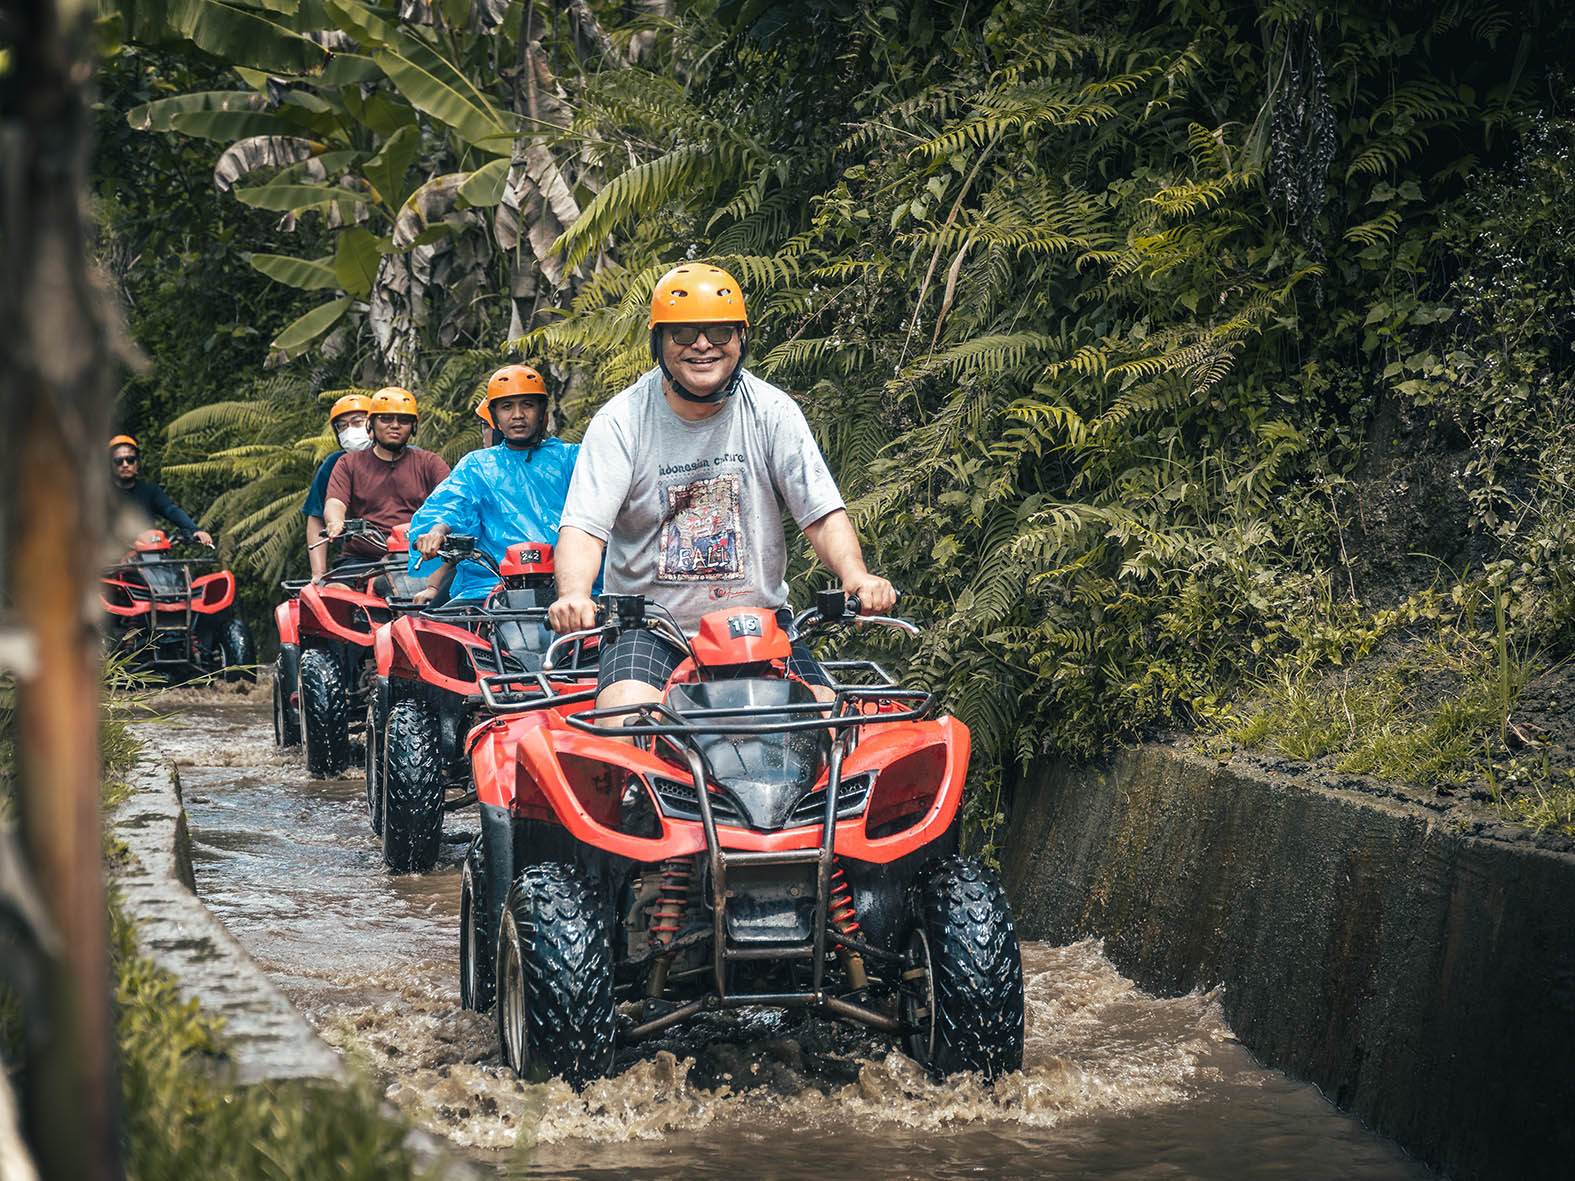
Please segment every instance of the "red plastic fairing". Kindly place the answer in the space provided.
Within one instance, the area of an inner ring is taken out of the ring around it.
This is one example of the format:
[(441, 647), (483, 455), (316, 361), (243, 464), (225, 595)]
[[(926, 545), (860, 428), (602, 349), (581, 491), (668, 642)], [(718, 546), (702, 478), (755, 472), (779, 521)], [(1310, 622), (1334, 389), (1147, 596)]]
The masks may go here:
[(402, 553), (408, 553), (410, 548), (408, 533), (408, 523), (397, 524), (388, 535), (386, 546), (389, 554)]
[[(517, 800), (480, 798), (489, 803), (511, 803), (517, 815), (534, 816), (543, 802), (576, 839), (614, 854), (647, 864), (704, 850), (705, 840), (702, 823), (661, 817), (662, 837), (644, 838), (621, 833), (604, 821), (617, 817), (606, 797), (626, 783), (629, 772), (687, 781), (672, 765), (630, 745), (571, 730), (555, 717), (550, 722), (519, 733), (515, 749)], [(877, 770), (876, 793), (885, 767), (897, 777), (886, 807), (889, 820), (912, 814), (915, 822), (894, 835), (871, 838), (869, 813), (838, 822), (834, 840), (838, 855), (874, 864), (886, 864), (941, 838), (957, 813), (963, 792), (971, 742), (965, 725), (946, 716), (936, 721), (906, 725), (897, 733), (882, 736), (875, 728), (844, 764), (844, 776)], [(811, 848), (819, 844), (819, 825), (768, 833), (718, 824), (719, 838), (726, 847), (739, 850), (779, 850)], [(476, 782), (484, 782), (478, 765)]]
[(388, 633), (391, 650), (386, 669), (379, 652), (379, 672), (384, 675), (419, 681), (458, 694), (470, 694), (478, 691), (475, 666), (469, 652), (473, 649), (489, 650), (489, 645), (474, 633), (451, 624), (426, 620), (418, 626), (412, 617), (403, 615), (385, 628), (380, 628), (378, 634)]
[(139, 601), (133, 592), (140, 591), (144, 595), (148, 594), (146, 585), (123, 579), (104, 577), (101, 581), (101, 603), (107, 611), (121, 617), (131, 617), (146, 614), (151, 610), (151, 602), (145, 598)]
[(384, 677), (390, 676), (395, 663), (395, 651), (392, 635), (393, 628), (400, 623), (408, 621), (402, 617), (378, 627), (374, 632), (372, 645), (374, 662), (377, 675)]
[(228, 571), (220, 571), (202, 576), (192, 581), (193, 609), (201, 614), (215, 614), (228, 608), (234, 601), (236, 586), (234, 575)]
[(299, 644), (299, 602), (295, 599), (290, 599), (277, 605), (274, 612), (277, 633), (280, 644)]
[(499, 568), (504, 578), (537, 574), (550, 575), (554, 574), (554, 546), (545, 543), (531, 542), (521, 542), (508, 547)]
[[(471, 753), (472, 776), (480, 803), (500, 807), (511, 807), (521, 795), (519, 780), (524, 780), (523, 769), (516, 761), (514, 751), (520, 735), (548, 724), (544, 714), (529, 714), (505, 720), (498, 718), (489, 719), (472, 728), (467, 738)], [(534, 792), (536, 811), (551, 820), (552, 814), (538, 791)], [(518, 809), (523, 814), (532, 814), (527, 802)], [(529, 798), (533, 791), (527, 786), (524, 795)]]
[(324, 636), (365, 647), (371, 646), (374, 621), (387, 614), (386, 602), (378, 596), (344, 589), (308, 584), (302, 588), (299, 597), (299, 629), (303, 634)]

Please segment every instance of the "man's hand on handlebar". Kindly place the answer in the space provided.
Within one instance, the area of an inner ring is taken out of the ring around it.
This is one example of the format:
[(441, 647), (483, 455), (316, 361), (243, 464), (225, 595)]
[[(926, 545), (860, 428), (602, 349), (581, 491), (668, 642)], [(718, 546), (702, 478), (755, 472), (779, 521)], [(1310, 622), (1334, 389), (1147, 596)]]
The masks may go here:
[(597, 624), (595, 604), (588, 594), (573, 594), (560, 597), (548, 608), (548, 622), (553, 631), (560, 635), (593, 628)]
[(884, 578), (866, 572), (848, 579), (844, 582), (843, 589), (850, 596), (857, 596), (860, 602), (860, 613), (866, 615), (884, 615), (890, 612), (897, 600), (897, 593), (890, 582)]
[(212, 537), (206, 530), (198, 529), (193, 531), (191, 535), (194, 540), (207, 547), (212, 548), (214, 544)]
[(416, 539), (416, 548), (424, 559), (429, 559), (437, 557), (440, 549), (449, 532), (448, 528), (445, 524), (439, 523)]

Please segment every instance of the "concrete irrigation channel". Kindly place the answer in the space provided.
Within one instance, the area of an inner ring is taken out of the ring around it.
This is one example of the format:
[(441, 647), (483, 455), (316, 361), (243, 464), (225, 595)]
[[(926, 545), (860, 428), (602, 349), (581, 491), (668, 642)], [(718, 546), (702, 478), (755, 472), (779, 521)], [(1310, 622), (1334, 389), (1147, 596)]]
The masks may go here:
[(129, 906), (143, 921), (143, 943), (181, 978), (185, 991), (227, 1020), (238, 1078), (333, 1077), (366, 1070), (431, 1139), (484, 1173), (549, 1177), (866, 1175), (876, 1177), (1117, 1175), (1405, 1178), (1429, 1175), (1421, 1161), (1332, 1105), (1316, 1087), (1259, 1064), (1227, 1024), (1232, 986), (1140, 989), (1105, 956), (1105, 944), (1057, 917), (1019, 855), (1007, 866), (1025, 906), (1019, 924), (1026, 935), (1058, 934), (1024, 942), (1029, 1027), (1024, 1069), (989, 1088), (968, 1077), (935, 1083), (881, 1037), (824, 1021), (746, 1010), (677, 1029), (670, 1038), (621, 1051), (612, 1075), (577, 1092), (560, 1082), (524, 1084), (499, 1064), (491, 1020), (460, 1008), (457, 969), (458, 865), (476, 823), (464, 812), (450, 816), (439, 866), (427, 875), (389, 876), (367, 824), (360, 776), (314, 781), (272, 738), (266, 693), (184, 692), (170, 695), (171, 718), (142, 728), (151, 756), (117, 825), (143, 836), (125, 885)]

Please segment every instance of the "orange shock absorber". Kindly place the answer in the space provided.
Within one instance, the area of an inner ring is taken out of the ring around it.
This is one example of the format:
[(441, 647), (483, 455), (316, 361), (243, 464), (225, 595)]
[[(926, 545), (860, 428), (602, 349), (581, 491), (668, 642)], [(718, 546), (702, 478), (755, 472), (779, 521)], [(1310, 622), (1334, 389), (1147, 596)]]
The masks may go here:
[[(831, 892), (827, 907), (827, 925), (843, 935), (856, 936), (860, 929), (850, 887), (840, 864), (835, 864), (831, 876)], [(864, 990), (868, 984), (867, 974), (860, 953), (838, 944), (837, 953), (853, 991)]]
[[(689, 892), (692, 864), (689, 859), (671, 859), (662, 864), (658, 897), (651, 910), (648, 929), (653, 951), (659, 952), (675, 938), (684, 915)], [(659, 954), (653, 965), (647, 984), (647, 996), (659, 997), (664, 987), (671, 956)]]

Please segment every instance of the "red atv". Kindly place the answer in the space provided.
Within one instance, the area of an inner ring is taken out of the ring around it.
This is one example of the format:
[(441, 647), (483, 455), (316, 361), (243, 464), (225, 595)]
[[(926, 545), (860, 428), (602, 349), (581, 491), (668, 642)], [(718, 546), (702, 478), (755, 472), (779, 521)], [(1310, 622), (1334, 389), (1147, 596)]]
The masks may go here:
[[(103, 571), (100, 598), (108, 616), (108, 649), (132, 654), (134, 661), (174, 682), (221, 671), (226, 679), (255, 681), (255, 647), (246, 623), (232, 614), (236, 585), (233, 573), (222, 570), (196, 575), (196, 569), (217, 564), (213, 556), (176, 556), (170, 537), (156, 528), (143, 533), (121, 562)], [(176, 534), (176, 542), (196, 544), (186, 535)]]
[(461, 998), (468, 1007), (487, 1008), (496, 975), (497, 1023), (504, 1061), (520, 1075), (585, 1081), (610, 1069), (616, 1042), (635, 1042), (699, 1014), (753, 1005), (809, 1010), (897, 1035), (909, 1054), (938, 1075), (971, 1069), (991, 1078), (1021, 1067), (1025, 999), (1019, 950), (1007, 899), (992, 872), (958, 853), (958, 817), (970, 748), (968, 730), (951, 716), (927, 721), (932, 695), (901, 688), (869, 660), (825, 663), (835, 694), (828, 702), (785, 668), (791, 637), (854, 622), (918, 629), (902, 620), (860, 616), (840, 591), (829, 591), (784, 629), (772, 611), (734, 608), (707, 615), (692, 642), (667, 619), (651, 619), (640, 596), (602, 596), (608, 624), (557, 643), (651, 626), (688, 652), (657, 704), (595, 710), (595, 681), (572, 671), (482, 678), (482, 695), (493, 717), (470, 734), (482, 830), (463, 863), (461, 915)]
[[(553, 546), (529, 541), (511, 546), (498, 564), (468, 536), (449, 535), (437, 556), (452, 567), (465, 560), (483, 565), (499, 580), (484, 603), (436, 607), (399, 615), (374, 633), (376, 681), (367, 706), (365, 763), (369, 817), (373, 831), (381, 835), (384, 861), (394, 872), (425, 871), (435, 863), (440, 846), (444, 813), (475, 802), (465, 737), (481, 704), (478, 681), (481, 676), (536, 673), (554, 636), (545, 627), (547, 608), (555, 597)], [(407, 604), (390, 599), (392, 608), (406, 608)]]
[(425, 581), (412, 579), (407, 572), (409, 547), (406, 526), (396, 526), (388, 537), (364, 520), (347, 520), (342, 538), (365, 537), (386, 548), (381, 558), (343, 558), (319, 580), (288, 580), (280, 584), (290, 597), (274, 609), (279, 646), (274, 682), (274, 728), (276, 744), (288, 746), (304, 743), (307, 769), (314, 778), (341, 775), (355, 756), (353, 736), (360, 736), (373, 677), (372, 658), (373, 631), (393, 617), (389, 597), (408, 599)]

